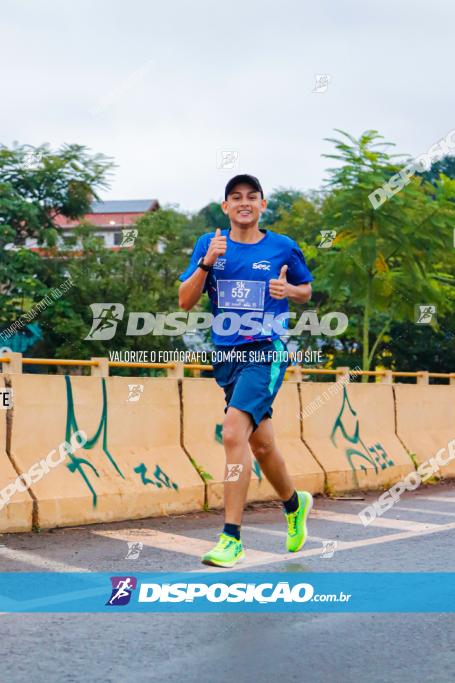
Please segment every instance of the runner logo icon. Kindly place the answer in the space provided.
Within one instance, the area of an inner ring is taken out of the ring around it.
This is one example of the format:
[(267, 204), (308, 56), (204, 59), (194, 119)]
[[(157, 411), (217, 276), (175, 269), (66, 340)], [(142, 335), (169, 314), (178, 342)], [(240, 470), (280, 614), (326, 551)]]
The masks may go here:
[(93, 317), (92, 327), (89, 333), (84, 339), (87, 340), (109, 340), (113, 338), (116, 332), (118, 323), (122, 320), (124, 313), (124, 306), (119, 303), (91, 303), (90, 307), (92, 311)]
[(123, 606), (129, 603), (132, 591), (136, 588), (137, 582), (137, 578), (130, 576), (115, 576), (110, 578), (112, 585), (111, 597), (105, 605), (117, 606), (115, 605)]

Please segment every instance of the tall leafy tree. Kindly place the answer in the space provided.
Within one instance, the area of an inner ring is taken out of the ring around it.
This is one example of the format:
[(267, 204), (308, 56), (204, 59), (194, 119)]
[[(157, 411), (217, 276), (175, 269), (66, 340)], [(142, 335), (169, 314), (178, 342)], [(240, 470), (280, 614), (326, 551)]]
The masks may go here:
[(290, 212), (294, 203), (303, 197), (303, 193), (294, 189), (278, 188), (271, 193), (267, 200), (268, 201), (267, 208), (261, 218), (261, 224), (264, 226), (272, 226), (280, 220), (285, 215)]
[[(404, 167), (404, 162), (396, 163), (386, 149), (392, 145), (383, 141), (376, 131), (366, 131), (358, 140), (343, 131), (338, 131), (343, 137), (329, 140), (335, 145), (336, 153), (327, 156), (340, 162), (339, 166), (330, 170), (328, 186), (330, 191), (323, 205), (322, 214), (325, 225), (337, 231), (335, 249), (326, 251), (320, 270), (326, 288), (332, 298), (357, 303), (362, 321), (362, 353), (363, 369), (369, 369), (377, 348), (393, 321), (414, 319), (416, 305), (434, 302), (443, 312), (447, 307), (444, 288), (438, 280), (443, 262), (448, 263), (447, 253), (452, 237), (455, 208), (450, 199), (455, 189), (455, 182), (442, 175), (435, 186), (415, 176), (404, 187), (376, 210), (369, 200), (370, 194), (387, 182)], [(453, 264), (453, 254), (449, 261)]]
[(228, 217), (223, 212), (219, 203), (215, 202), (211, 202), (200, 210), (193, 218), (193, 224), (196, 228), (196, 230), (200, 235), (204, 232), (212, 231), (218, 228), (225, 229), (230, 227), (230, 223)]
[(441, 175), (444, 175), (452, 179), (455, 179), (455, 156), (446, 156), (441, 159), (434, 162), (429, 170), (424, 172), (421, 174), (424, 179), (429, 182), (435, 183), (439, 180)]
[[(60, 251), (57, 257), (60, 265), (77, 285), (55, 304), (40, 315), (40, 323), (43, 329), (44, 338), (40, 345), (34, 349), (34, 355), (51, 353), (63, 357), (88, 358), (92, 356), (107, 356), (110, 350), (160, 350), (184, 348), (182, 336), (155, 335), (152, 331), (142, 336), (125, 334), (130, 312), (143, 312), (154, 315), (178, 312), (178, 276), (186, 267), (193, 244), (188, 218), (174, 209), (162, 209), (142, 216), (136, 224), (138, 235), (133, 246), (114, 251), (105, 248), (103, 241), (94, 234), (93, 226), (84, 223), (75, 231), (74, 242), (79, 241), (81, 247), (77, 253)], [(91, 303), (121, 303), (124, 307), (124, 318), (119, 323), (114, 337), (109, 340), (84, 339), (88, 336), (93, 321)], [(57, 260), (47, 262), (47, 281), (49, 285), (55, 281)]]
[(102, 154), (92, 154), (83, 146), (75, 144), (67, 144), (54, 152), (46, 145), (35, 147), (28, 145), (16, 145), (11, 148), (0, 146), (0, 224), (2, 228), (2, 234), (8, 237), (15, 246), (23, 245), (27, 237), (36, 238), (41, 244), (55, 245), (57, 234), (54, 221), (57, 214), (76, 219), (88, 212), (92, 200), (97, 197), (97, 192), (108, 186), (108, 177), (113, 162)]
[(108, 158), (98, 154), (90, 154), (85, 147), (78, 145), (65, 145), (55, 152), (46, 145), (35, 147), (28, 145), (16, 145), (11, 148), (2, 145), (0, 150), (0, 326), (12, 322), (40, 298), (43, 288), (40, 276), (42, 261), (40, 257), (24, 247), (27, 238), (35, 238), (39, 244), (50, 246), (55, 245), (58, 233), (54, 220), (57, 214), (76, 219), (84, 215), (100, 189), (107, 187), (112, 163)]
[[(452, 245), (455, 214), (452, 199), (455, 188), (455, 182), (442, 174), (434, 185), (417, 176), (381, 206), (375, 209), (368, 196), (387, 182), (404, 167), (405, 160), (399, 161), (388, 151), (393, 145), (387, 142), (375, 131), (365, 131), (358, 140), (344, 131), (337, 131), (341, 138), (329, 139), (335, 146), (335, 154), (324, 155), (337, 161), (339, 165), (329, 170), (329, 179), (316, 202), (295, 202), (289, 212), (275, 225), (275, 229), (293, 234), (311, 258), (315, 276), (315, 301), (323, 309), (345, 311), (351, 323), (343, 338), (343, 360), (361, 350), (363, 369), (369, 370), (381, 344), (390, 332), (393, 322), (414, 321), (415, 307), (420, 304), (437, 304), (439, 313), (443, 314), (449, 307), (447, 289), (453, 284), (454, 256)], [(332, 248), (317, 248), (321, 240), (320, 230), (336, 231), (336, 236)]]

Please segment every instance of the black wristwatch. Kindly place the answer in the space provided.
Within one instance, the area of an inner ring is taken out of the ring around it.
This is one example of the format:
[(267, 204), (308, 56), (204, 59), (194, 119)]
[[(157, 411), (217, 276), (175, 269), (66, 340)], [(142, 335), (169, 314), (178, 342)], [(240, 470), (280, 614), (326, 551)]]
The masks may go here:
[(209, 272), (210, 268), (211, 267), (203, 263), (204, 256), (201, 256), (197, 263), (197, 267), (198, 267), (207, 272)]

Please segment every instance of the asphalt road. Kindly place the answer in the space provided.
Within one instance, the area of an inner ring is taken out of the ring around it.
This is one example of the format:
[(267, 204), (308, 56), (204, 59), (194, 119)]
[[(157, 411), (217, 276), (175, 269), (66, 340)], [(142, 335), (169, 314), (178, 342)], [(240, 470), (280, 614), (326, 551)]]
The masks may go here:
[[(226, 614), (0, 614), (1, 652), (0, 683), (38, 683), (152, 681), (200, 683), (300, 681), (307, 683), (408, 683), (452, 683), (455, 675), (454, 614), (428, 614)], [(242, 534), (248, 558), (241, 568), (247, 570), (300, 572), (389, 571), (455, 571), (455, 484), (441, 484), (405, 494), (399, 504), (366, 529), (359, 522), (358, 511), (377, 496), (369, 493), (364, 501), (316, 499), (310, 522), (310, 538), (302, 551), (289, 558), (284, 547), (284, 518), (279, 504), (249, 506), (245, 514)], [(222, 521), (221, 513), (213, 512), (40, 532), (36, 534), (3, 535), (0, 539), (0, 571), (99, 571), (117, 574), (157, 571), (207, 571), (199, 562), (200, 553), (215, 543)], [(143, 544), (137, 559), (126, 559), (131, 542)]]

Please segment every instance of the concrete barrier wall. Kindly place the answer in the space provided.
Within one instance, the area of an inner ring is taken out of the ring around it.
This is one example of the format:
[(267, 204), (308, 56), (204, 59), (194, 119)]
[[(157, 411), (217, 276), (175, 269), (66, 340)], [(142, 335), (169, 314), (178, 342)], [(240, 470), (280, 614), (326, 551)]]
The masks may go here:
[[(77, 430), (84, 430), (89, 438), (87, 444), (50, 471), (31, 487), (37, 501), (39, 527), (49, 527), (137, 518), (174, 512), (183, 512), (202, 508), (204, 497), (203, 483), (180, 446), (180, 410), (177, 380), (161, 378), (145, 379), (82, 377), (11, 375), (14, 392), (14, 415), (11, 444), (11, 455), (22, 471), (26, 471)], [(134, 394), (129, 390), (133, 384), (141, 385)]]
[[(224, 409), (224, 392), (212, 379), (198, 378), (184, 378), (182, 382), (183, 410), (183, 444), (187, 452), (195, 462), (210, 478), (206, 478), (207, 492), (207, 502), (209, 507), (214, 508), (221, 507), (223, 503), (223, 491), (226, 469), (224, 449), (222, 443), (222, 424), (225, 416)], [(248, 495), (248, 501), (268, 499), (272, 497), (272, 489), (261, 473), (257, 465), (253, 463), (253, 470)]]
[[(415, 454), (416, 460), (419, 464), (432, 457), (442, 448), (446, 448), (449, 441), (455, 439), (455, 386), (439, 385), (418, 386), (408, 385), (395, 385), (394, 388), (397, 412), (397, 434), (410, 452)], [(455, 463), (453, 459), (439, 471), (438, 476), (449, 477), (455, 476)]]
[[(213, 478), (207, 480), (207, 500), (209, 507), (221, 507), (223, 503), (223, 492), (225, 473), (225, 456), (222, 440), (221, 428), (224, 417), (224, 393), (212, 379), (200, 379), (186, 378), (182, 381), (183, 389), (183, 434), (185, 449), (200, 467)], [(286, 382), (282, 386), (274, 403), (273, 425), (279, 446), (296, 487), (305, 487), (312, 492), (322, 492), (324, 484), (324, 473), (300, 438), (299, 399), (297, 382)], [(252, 501), (275, 499), (277, 494), (262, 473), (258, 464), (253, 457), (253, 470), (247, 500)]]
[[(11, 532), (30, 531), (32, 526), (33, 500), (28, 492), (25, 490), (14, 493), (7, 504), (0, 509), (0, 532)], [(0, 412), (0, 490), (2, 491), (11, 485), (18, 478), (18, 473), (14, 468), (6, 451), (6, 428), (7, 410), (1, 409)], [(4, 377), (0, 375), (0, 387), (5, 387)]]
[[(74, 377), (12, 374), (7, 376), (15, 389), (13, 411), (0, 410), (0, 490), (54, 451), (67, 439), (78, 429), (85, 431), (90, 441), (55, 467), (50, 466), (40, 480), (33, 481), (30, 491), (16, 492), (0, 513), (0, 531), (28, 531), (34, 522), (41, 528), (147, 517), (202, 509), (206, 495), (209, 508), (222, 507), (225, 472), (225, 457), (222, 442), (222, 424), (224, 417), (224, 395), (213, 379), (129, 378)], [(455, 387), (440, 386), (322, 383), (285, 382), (274, 403), (273, 423), (278, 442), (296, 487), (322, 493), (325, 484), (329, 493), (386, 487), (415, 469), (407, 450), (416, 453), (417, 463), (429, 458), (455, 437)], [(253, 457), (253, 472), (248, 494), (249, 502), (277, 498)], [(455, 476), (455, 465), (452, 461), (444, 468), (444, 476)], [(9, 412), (10, 445), (7, 451), (7, 412)]]
[(413, 461), (395, 434), (395, 412), (392, 386), (377, 384), (345, 384), (341, 383), (306, 383), (300, 385), (302, 402), (303, 438), (326, 472), (328, 492), (387, 487), (414, 469)]
[(273, 405), (273, 424), (278, 446), (286, 462), (286, 466), (297, 489), (304, 489), (314, 493), (322, 493), (324, 489), (324, 472), (302, 440), (301, 435), (301, 426), (299, 388), (299, 382), (288, 381), (282, 385)]

